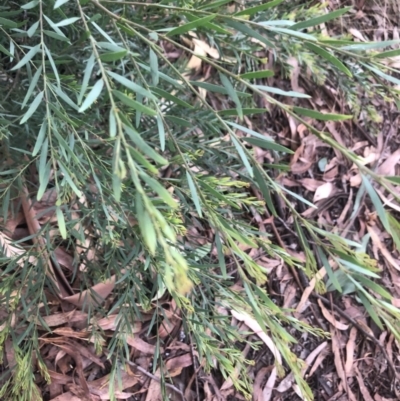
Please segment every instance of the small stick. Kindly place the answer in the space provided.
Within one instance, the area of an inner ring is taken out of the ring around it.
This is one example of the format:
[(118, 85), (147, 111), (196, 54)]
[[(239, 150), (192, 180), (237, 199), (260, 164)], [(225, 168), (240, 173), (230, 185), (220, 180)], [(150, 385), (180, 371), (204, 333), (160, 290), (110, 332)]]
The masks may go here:
[[(128, 360), (126, 360), (127, 363), (135, 368), (139, 371), (153, 380), (157, 381), (157, 382), (161, 383), (161, 382), (160, 378), (150, 373), (140, 366)], [(182, 400), (182, 401), (186, 401), (185, 397), (182, 391), (175, 386), (171, 384), (167, 383), (164, 383), (166, 387), (167, 387), (176, 392), (181, 396)]]

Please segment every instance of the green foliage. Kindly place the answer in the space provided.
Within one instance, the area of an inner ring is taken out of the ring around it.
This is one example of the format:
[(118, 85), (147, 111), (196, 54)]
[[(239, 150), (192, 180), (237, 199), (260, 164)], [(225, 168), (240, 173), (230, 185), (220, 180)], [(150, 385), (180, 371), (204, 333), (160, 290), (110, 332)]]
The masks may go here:
[[(316, 26), (346, 13), (347, 8), (325, 15), (319, 7), (305, 9), (289, 1), (277, 0), (264, 4), (248, 2), (245, 9), (229, 9), (226, 1), (177, 0), (152, 3), (82, 0), (32, 1), (26, 4), (5, 0), (0, 8), (0, 77), (3, 90), (0, 100), (1, 178), (0, 192), (3, 222), (15, 218), (23, 186), (28, 185), (32, 198), (40, 201), (50, 188), (56, 193), (55, 207), (58, 231), (51, 224), (44, 224), (39, 235), (46, 239), (44, 248), (51, 255), (60, 243), (73, 253), (88, 238), (97, 255), (96, 260), (86, 259), (88, 248), (82, 256), (87, 268), (82, 273), (76, 264), (73, 276), (79, 275), (81, 291), (116, 274), (115, 298), (111, 312), (93, 309), (92, 314), (118, 312), (128, 325), (168, 293), (182, 310), (184, 329), (191, 334), (207, 371), (217, 364), (224, 377), (233, 376), (235, 386), (249, 397), (252, 391), (246, 372), (248, 364), (236, 347), (242, 339), (236, 328), (230, 327), (230, 319), (221, 316), (221, 308), (241, 310), (251, 314), (274, 341), (307, 400), (313, 396), (300, 374), (302, 365), (289, 348), (296, 341), (285, 329), (290, 326), (322, 336), (322, 332), (307, 326), (274, 304), (265, 290), (267, 272), (243, 248), (261, 248), (269, 255), (313, 277), (323, 264), (330, 276), (326, 285), (340, 291), (349, 283), (379, 327), (385, 326), (399, 337), (399, 311), (386, 301), (373, 297), (374, 292), (390, 298), (374, 280), (379, 272), (354, 244), (302, 218), (295, 203), (313, 204), (275, 182), (273, 178), (282, 171), (279, 164), (268, 166), (258, 164), (252, 146), (272, 151), (277, 162), (293, 150), (276, 143), (274, 139), (247, 127), (244, 117), (265, 111), (257, 106), (256, 97), (300, 120), (318, 137), (355, 163), (363, 174), (364, 188), (388, 233), (394, 226), (371, 184), (370, 177), (388, 189), (397, 180), (381, 177), (367, 169), (356, 156), (323, 132), (317, 130), (301, 118), (341, 121), (352, 117), (344, 114), (328, 114), (285, 103), (284, 98), (291, 97), (294, 104), (310, 95), (259, 84), (258, 80), (289, 71), (287, 58), (296, 56), (303, 72), (308, 67), (319, 84), (329, 79), (344, 92), (354, 118), (361, 111), (357, 96), (360, 85), (368, 93), (400, 100), (388, 83), (400, 83), (381, 62), (394, 51), (375, 53), (393, 43), (357, 44), (341, 38), (326, 38)], [(3, 242), (0, 292), (10, 314), (14, 314), (25, 335), (14, 335), (10, 319), (3, 324), (0, 336), (3, 344), (10, 335), (15, 351), (17, 368), (9, 387), (3, 386), (2, 397), (8, 390), (16, 399), (31, 400), (36, 396), (30, 359), (37, 340), (37, 320), (50, 312), (47, 308), (49, 291), (57, 292), (46, 275), (46, 262), (36, 247), (25, 248), (23, 256), (15, 250), (17, 244)], [(252, 208), (277, 216), (272, 195), (278, 195), (291, 209), (300, 245), (308, 258), (305, 266), (248, 223), (246, 216)], [(183, 41), (192, 33), (219, 52), (219, 58), (198, 56), (215, 71), (207, 81), (189, 76), (185, 63), (195, 52)], [(194, 226), (203, 237), (211, 234), (213, 244), (203, 249), (190, 242), (187, 232)], [(266, 71), (258, 54), (268, 47), (278, 69)], [(226, 110), (215, 110), (202, 91), (225, 97)], [(126, 343), (115, 340), (108, 345), (115, 359), (124, 360)], [(173, 64), (166, 55), (165, 45), (187, 54)], [(251, 187), (263, 195), (264, 202), (253, 197)], [(231, 289), (238, 279), (243, 288)], [(93, 337), (102, 337), (93, 325)], [(320, 282), (318, 289), (323, 292), (326, 283)], [(226, 267), (228, 259), (235, 269)]]

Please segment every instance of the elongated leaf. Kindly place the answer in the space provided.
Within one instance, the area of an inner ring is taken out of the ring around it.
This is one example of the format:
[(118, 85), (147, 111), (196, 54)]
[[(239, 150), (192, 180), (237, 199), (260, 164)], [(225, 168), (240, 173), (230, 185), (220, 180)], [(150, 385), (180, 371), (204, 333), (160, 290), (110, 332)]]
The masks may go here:
[(366, 176), (362, 174), (362, 181), (369, 196), (373, 204), (382, 223), (386, 231), (390, 234), (391, 232), (391, 228), (383, 205), (380, 198), (379, 197), (372, 185), (370, 181)]
[(186, 171), (186, 175), (188, 183), (189, 188), (192, 195), (192, 199), (195, 205), (197, 213), (198, 213), (199, 217), (203, 217), (200, 201), (195, 184), (191, 175), (189, 171)]
[(175, 209), (179, 206), (178, 205), (171, 195), (167, 190), (161, 183), (147, 175), (147, 174), (140, 172), (140, 176), (152, 190), (156, 192), (165, 203), (172, 208)]
[[(261, 108), (244, 108), (243, 110), (242, 108), (243, 114), (243, 115), (247, 115), (260, 114), (264, 113), (268, 110)], [(224, 109), (226, 110), (222, 110), (218, 111), (218, 114), (221, 116), (234, 116), (238, 115), (237, 113), (237, 109)]]
[(204, 26), (205, 23), (209, 22), (214, 19), (217, 15), (210, 15), (196, 20), (183, 25), (179, 27), (175, 28), (171, 30), (167, 33), (167, 36), (171, 36), (180, 35), (195, 29), (195, 28), (199, 27)]
[(378, 58), (389, 58), (393, 57), (400, 56), (400, 49), (396, 49), (394, 50), (390, 50), (379, 53), (373, 56), (373, 57)]
[(274, 71), (270, 70), (259, 70), (261, 71), (257, 71), (245, 73), (240, 75), (240, 78), (245, 79), (255, 79), (272, 77), (274, 75)]
[(231, 139), (237, 150), (242, 161), (248, 172), (251, 177), (253, 177), (253, 171), (251, 167), (250, 163), (245, 152), (243, 148), (243, 145), (238, 142), (235, 137), (231, 136)]
[(236, 108), (238, 112), (238, 115), (241, 120), (243, 119), (243, 111), (241, 102), (231, 82), (230, 81), (224, 74), (220, 73), (220, 78), (223, 85), (227, 91), (229, 96), (230, 96), (235, 103), (236, 104)]
[(93, 87), (91, 91), (90, 91), (82, 105), (79, 109), (80, 114), (81, 113), (83, 112), (91, 106), (97, 99), (99, 97), (104, 86), (104, 82), (103, 79), (99, 79)]
[(136, 93), (140, 93), (143, 96), (153, 100), (156, 100), (156, 98), (152, 93), (141, 86), (126, 78), (111, 71), (107, 71), (107, 74), (113, 78), (114, 80), (118, 82), (131, 91)]
[(168, 160), (167, 160), (160, 155), (142, 139), (140, 135), (133, 129), (132, 128), (125, 125), (124, 128), (125, 131), (129, 136), (135, 145), (145, 154), (152, 159), (158, 163), (162, 165), (166, 165), (168, 164)]
[(374, 73), (390, 82), (397, 84), (395, 85), (400, 85), (400, 79), (397, 78), (387, 74), (376, 68), (370, 65), (363, 63), (359, 63), (364, 66), (370, 70), (374, 72)]
[(55, 26), (60, 27), (62, 27), (73, 24), (74, 23), (80, 19), (79, 17), (72, 17), (63, 20), (55, 24)]
[(273, 93), (278, 95), (285, 96), (303, 98), (312, 98), (309, 95), (293, 91), (285, 91), (278, 88), (266, 86), (264, 85), (254, 85), (254, 87), (255, 87), (262, 91)]
[(78, 105), (80, 105), (81, 104), (88, 85), (95, 63), (95, 55), (92, 53), (87, 62), (84, 72), (84, 74), (80, 93), (78, 97)]
[(21, 9), (28, 10), (28, 9), (32, 9), (38, 5), (39, 4), (39, 0), (34, 0), (26, 4), (21, 6)]
[(296, 37), (302, 39), (313, 41), (317, 41), (317, 39), (315, 36), (292, 30), (293, 27), (289, 28), (274, 27), (270, 27), (270, 30), (274, 32), (285, 34), (287, 35)]
[(21, 109), (23, 109), (26, 105), (34, 90), (41, 75), (42, 71), (42, 65), (40, 65), (32, 79), (30, 85), (23, 101), (21, 105)]
[(112, 62), (117, 61), (125, 57), (128, 52), (124, 49), (125, 50), (120, 51), (104, 53), (100, 55), (100, 59), (105, 62)]
[(272, 199), (270, 191), (261, 173), (258, 168), (259, 167), (254, 167), (253, 170), (254, 175), (255, 179), (258, 184), (268, 208), (272, 215), (276, 217), (278, 216), (273, 202)]
[(147, 246), (151, 254), (154, 255), (155, 253), (157, 242), (155, 229), (152, 221), (150, 216), (143, 206), (143, 202), (140, 195), (137, 191), (135, 204), (136, 208), (136, 215), (139, 225), (140, 231)]
[(156, 116), (157, 112), (154, 110), (130, 98), (124, 94), (116, 90), (113, 90), (113, 94), (121, 100), (125, 105), (143, 113), (152, 116)]
[(171, 94), (161, 89), (153, 87), (151, 87), (152, 92), (153, 92), (160, 96), (181, 106), (192, 109), (194, 107), (193, 106), (183, 100), (182, 100)]
[(351, 77), (353, 75), (352, 74), (348, 68), (338, 59), (333, 55), (326, 50), (312, 43), (306, 42), (305, 41), (304, 45), (315, 53), (321, 56), (341, 71)]
[(60, 207), (58, 205), (56, 208), (56, 212), (57, 220), (60, 232), (61, 235), (63, 239), (66, 239), (67, 237), (67, 233), (64, 215)]
[(0, 52), (1, 52), (7, 55), (12, 58), (14, 56), (5, 48), (0, 43)]
[(7, 28), (18, 28), (18, 23), (15, 22), (11, 20), (1, 17), (0, 18), (0, 26), (3, 26)]
[(42, 124), (37, 137), (34, 149), (32, 153), (32, 156), (35, 157), (39, 152), (41, 148), (44, 141), (47, 129), (47, 120), (45, 120)]
[(157, 86), (159, 82), (160, 74), (159, 76), (158, 62), (158, 58), (155, 52), (154, 52), (151, 48), (149, 52), (150, 62), (150, 66), (152, 77), (152, 82), (154, 86)]
[(273, 43), (267, 39), (262, 35), (256, 31), (252, 29), (246, 25), (238, 22), (236, 21), (228, 20), (226, 24), (250, 37), (257, 39), (261, 42), (265, 44), (267, 46), (272, 49), (275, 47)]
[(69, 1), (71, 0), (56, 0), (54, 7), (54, 9), (56, 9), (60, 7), (64, 4), (68, 2)]
[(22, 124), (26, 122), (33, 114), (36, 111), (40, 104), (42, 100), (44, 95), (44, 90), (37, 95), (31, 104), (27, 111), (24, 115), (20, 122), (20, 124)]
[(296, 30), (297, 30), (306, 28), (325, 23), (326, 22), (330, 21), (339, 17), (348, 12), (353, 7), (348, 7), (340, 9), (339, 9), (329, 13), (319, 16), (320, 17), (315, 17), (305, 21), (297, 23), (290, 28)]
[(285, 0), (274, 0), (254, 7), (248, 8), (242, 11), (238, 12), (234, 14), (236, 17), (243, 16), (243, 15), (250, 16), (276, 6), (283, 2)]
[(28, 37), (30, 37), (31, 38), (35, 33), (39, 25), (39, 21), (38, 21), (31, 25), (32, 26), (28, 29), (27, 33)]
[(20, 69), (22, 67), (26, 64), (37, 54), (40, 49), (40, 45), (35, 45), (37, 46), (32, 47), (26, 55), (12, 68), (11, 67), (11, 71)]
[(358, 43), (341, 47), (342, 50), (362, 51), (369, 50), (378, 49), (390, 46), (397, 45), (400, 43), (400, 42), (399, 38), (395, 40), (391, 40), (378, 42)]
[(227, 271), (226, 267), (225, 258), (223, 251), (222, 245), (219, 233), (217, 231), (215, 234), (215, 242), (217, 250), (219, 264), (223, 278), (227, 279)]
[(293, 107), (293, 111), (298, 114), (301, 115), (313, 118), (318, 120), (325, 121), (342, 121), (347, 120), (353, 118), (353, 116), (349, 115), (334, 114), (328, 113), (321, 113), (314, 110), (298, 107), (294, 106), (296, 107)]
[(160, 141), (160, 147), (163, 152), (165, 149), (165, 132), (164, 125), (162, 119), (160, 115), (157, 115), (157, 123), (159, 135)]
[(286, 153), (292, 154), (294, 153), (292, 150), (285, 147), (276, 143), (272, 140), (269, 140), (266, 138), (263, 140), (256, 138), (247, 137), (243, 137), (242, 139), (247, 142), (255, 146), (257, 146), (266, 149), (273, 150)]

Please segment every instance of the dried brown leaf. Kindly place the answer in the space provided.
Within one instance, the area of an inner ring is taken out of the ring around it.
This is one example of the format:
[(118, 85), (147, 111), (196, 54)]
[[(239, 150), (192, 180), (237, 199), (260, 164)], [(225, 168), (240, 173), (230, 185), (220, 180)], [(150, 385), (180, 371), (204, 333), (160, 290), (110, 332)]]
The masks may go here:
[(334, 316), (328, 311), (324, 305), (321, 300), (318, 299), (317, 301), (321, 309), (323, 315), (329, 323), (333, 325), (336, 329), (341, 330), (347, 330), (349, 327), (349, 325), (344, 324), (336, 320)]

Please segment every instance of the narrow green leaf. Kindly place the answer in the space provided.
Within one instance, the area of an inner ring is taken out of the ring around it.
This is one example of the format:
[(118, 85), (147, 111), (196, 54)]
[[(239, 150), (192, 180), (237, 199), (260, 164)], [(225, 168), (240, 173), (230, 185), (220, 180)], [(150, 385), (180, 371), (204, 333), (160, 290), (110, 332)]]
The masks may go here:
[(333, 114), (329, 113), (321, 113), (314, 110), (294, 106), (293, 111), (297, 114), (304, 116), (310, 117), (318, 120), (325, 121), (342, 121), (354, 118), (353, 117), (352, 115)]
[(374, 73), (390, 82), (397, 84), (395, 85), (400, 85), (400, 79), (397, 78), (393, 76), (387, 74), (376, 68), (364, 63), (359, 63), (364, 66), (370, 70), (374, 72)]
[(190, 122), (186, 120), (175, 116), (169, 115), (165, 115), (165, 117), (166, 119), (171, 121), (176, 124), (184, 127), (191, 128), (193, 127), (193, 124)]
[(14, 56), (5, 48), (0, 43), (0, 52), (4, 53), (5, 54), (11, 58)]
[(245, 152), (243, 148), (243, 145), (238, 142), (235, 137), (231, 135), (231, 139), (237, 150), (242, 161), (248, 172), (251, 177), (253, 177), (253, 171), (250, 164)]
[[(43, 169), (39, 171), (39, 181), (40, 183), (37, 194), (37, 200), (40, 201), (45, 193), (50, 179), (51, 165), (51, 160), (49, 160), (43, 167)], [(47, 151), (46, 149), (46, 153), (47, 155)], [(47, 137), (46, 140), (47, 142)]]
[(61, 35), (55, 32), (47, 30), (43, 30), (43, 33), (50, 37), (54, 39), (59, 40), (63, 42), (70, 43), (69, 39), (64, 35)]
[(27, 111), (22, 118), (20, 122), (20, 124), (22, 124), (26, 122), (33, 114), (36, 111), (40, 104), (42, 100), (44, 95), (44, 90), (37, 95), (31, 104)]
[(269, 48), (274, 49), (275, 47), (273, 43), (267, 39), (262, 35), (256, 31), (252, 29), (246, 25), (238, 22), (237, 21), (227, 20), (226, 23), (233, 28), (241, 32), (250, 37), (257, 39), (269, 47)]
[(340, 284), (337, 278), (337, 276), (333, 270), (324, 252), (320, 246), (317, 246), (317, 250), (321, 260), (330, 280), (336, 289), (337, 291), (342, 292), (342, 289)]
[[(47, 162), (48, 150), (48, 138), (45, 138), (43, 145), (41, 148), (41, 151), (39, 159), (39, 165), (38, 170), (39, 180), (40, 184), (37, 196), (37, 198), (39, 201), (42, 197), (44, 193), (48, 183), (49, 179), (49, 173), (48, 169), (49, 165)], [(48, 161), (51, 162), (51, 160)]]
[(30, 2), (22, 6), (21, 5), (21, 9), (27, 10), (31, 9), (35, 7), (39, 4), (39, 0), (34, 0)]
[(308, 34), (292, 30), (292, 27), (288, 28), (274, 27), (270, 27), (269, 29), (274, 32), (296, 37), (301, 39), (313, 41), (317, 41), (318, 40), (315, 36)]
[(131, 91), (136, 93), (140, 93), (143, 96), (153, 100), (156, 100), (156, 98), (152, 93), (141, 86), (126, 78), (111, 71), (107, 71), (107, 74), (113, 78), (114, 80), (118, 82)]
[(241, 120), (243, 119), (243, 114), (242, 105), (238, 96), (231, 82), (230, 81), (224, 74), (220, 73), (219, 76), (220, 76), (221, 82), (234, 102), (235, 102), (237, 111), (238, 111), (238, 115)]
[(63, 20), (55, 24), (55, 26), (60, 27), (62, 27), (70, 25), (81, 19), (78, 17), (72, 17)]
[(257, 71), (245, 73), (240, 75), (239, 77), (243, 79), (255, 79), (272, 77), (274, 75), (274, 71), (270, 70), (259, 70), (261, 71)]
[(273, 141), (266, 138), (263, 140), (256, 138), (243, 137), (242, 139), (247, 142), (255, 146), (260, 147), (266, 149), (273, 150), (286, 153), (292, 154), (295, 153), (291, 150), (283, 146), (278, 144)]
[(339, 9), (321, 16), (315, 17), (305, 21), (294, 24), (296, 25), (291, 26), (291, 29), (298, 30), (298, 29), (302, 29), (310, 27), (317, 25), (319, 25), (337, 18), (348, 12), (348, 11), (352, 9), (352, 7), (344, 7), (346, 8)]
[(345, 73), (347, 75), (351, 77), (352, 75), (351, 71), (338, 59), (336, 57), (326, 50), (312, 43), (306, 42), (303, 44), (309, 49), (315, 53), (326, 59), (329, 62), (341, 71)]
[(388, 58), (400, 56), (400, 49), (396, 49), (394, 50), (390, 50), (382, 52), (373, 56), (375, 58)]
[[(245, 108), (241, 111), (243, 111), (243, 115), (249, 115), (258, 114), (262, 114), (267, 112), (267, 110), (263, 108)], [(220, 116), (236, 116), (237, 114), (237, 109), (226, 109), (224, 110), (217, 111)]]
[(254, 177), (256, 181), (258, 184), (267, 206), (270, 212), (274, 217), (278, 216), (274, 205), (272, 199), (270, 191), (261, 173), (256, 165), (253, 169)]
[(156, 192), (165, 203), (172, 208), (175, 209), (179, 206), (178, 205), (166, 188), (158, 181), (152, 178), (143, 172), (140, 172), (140, 176), (152, 190)]
[(380, 278), (381, 277), (377, 274), (357, 264), (351, 262), (347, 260), (341, 259), (337, 259), (338, 262), (344, 266), (357, 273), (365, 275), (376, 278)]
[(372, 185), (370, 181), (366, 176), (362, 174), (362, 181), (369, 196), (373, 204), (382, 223), (387, 233), (391, 234), (391, 228), (383, 205), (380, 198), (379, 197)]
[(179, 27), (175, 28), (171, 30), (167, 33), (167, 36), (171, 36), (180, 35), (192, 30), (198, 27), (204, 26), (205, 23), (209, 22), (214, 19), (217, 15), (210, 15), (196, 20), (183, 25)]
[(152, 82), (154, 86), (157, 86), (159, 82), (160, 74), (159, 76), (158, 62), (158, 58), (155, 52), (154, 52), (151, 48), (149, 52), (150, 62), (150, 67), (152, 78)]
[(173, 102), (174, 103), (184, 107), (192, 109), (194, 107), (193, 106), (186, 102), (180, 99), (173, 95), (168, 92), (158, 88), (152, 87), (151, 86), (151, 91), (161, 97), (165, 98), (165, 99)]
[(371, 304), (364, 294), (360, 291), (357, 293), (361, 301), (368, 313), (374, 321), (379, 328), (383, 331), (385, 329), (379, 317)]
[(38, 44), (30, 49), (28, 53), (12, 68), (11, 67), (11, 71), (20, 69), (20, 68), (26, 64), (37, 54), (40, 49), (40, 44)]
[(163, 152), (165, 149), (165, 132), (164, 125), (162, 119), (160, 115), (157, 115), (157, 123), (159, 135), (160, 141), (160, 147)]
[(112, 62), (117, 61), (125, 57), (128, 52), (125, 49), (121, 51), (104, 53), (100, 55), (100, 59), (105, 62)]
[(30, 83), (30, 85), (24, 99), (22, 103), (21, 108), (22, 109), (25, 107), (33, 92), (36, 86), (40, 76), (42, 72), (42, 65), (40, 65), (33, 77)]
[(55, 87), (52, 85), (53, 90), (54, 90), (59, 97), (63, 100), (71, 107), (75, 110), (78, 111), (79, 109), (79, 107), (62, 91), (60, 87)]
[(61, 84), (57, 68), (54, 61), (50, 51), (49, 50), (45, 44), (44, 46), (46, 54), (51, 66), (57, 82), (58, 86), (59, 88)]
[[(205, 23), (203, 27), (206, 29), (211, 30), (213, 30), (220, 34), (225, 35), (231, 36), (232, 34), (233, 33), (226, 29), (225, 29), (219, 25), (210, 22), (206, 23)], [(198, 17), (194, 15), (187, 12), (184, 12), (184, 14), (189, 21), (194, 21), (198, 19)]]
[(93, 87), (87, 96), (81, 107), (79, 109), (79, 113), (83, 112), (91, 106), (97, 99), (99, 97), (104, 86), (104, 83), (103, 79), (99, 79)]
[(125, 131), (136, 146), (145, 154), (152, 159), (158, 163), (162, 165), (168, 165), (168, 160), (167, 160), (160, 155), (151, 147), (142, 138), (135, 130), (125, 125), (124, 128)]
[(384, 178), (391, 182), (395, 184), (400, 185), (400, 176), (387, 176)]
[(56, 9), (60, 7), (64, 4), (68, 2), (70, 0), (56, 0), (54, 7), (54, 9)]
[(110, 109), (109, 118), (109, 132), (110, 138), (114, 138), (116, 136), (117, 132), (117, 125), (115, 113), (113, 109)]
[(39, 21), (35, 22), (37, 23), (32, 24), (32, 25), (27, 31), (27, 36), (31, 38), (35, 33), (39, 25)]
[(58, 205), (56, 208), (56, 212), (57, 220), (61, 236), (63, 239), (67, 239), (67, 233), (64, 215), (60, 207)]
[(145, 106), (138, 102), (130, 98), (124, 94), (116, 90), (113, 90), (113, 94), (117, 97), (126, 105), (145, 114), (152, 116), (156, 116), (157, 112), (149, 107)]
[(283, 2), (285, 0), (274, 0), (267, 3), (252, 7), (236, 13), (234, 15), (237, 17), (241, 16), (246, 15), (250, 16), (276, 6)]
[(376, 42), (358, 43), (344, 46), (339, 49), (343, 50), (347, 50), (346, 51), (350, 50), (355, 51), (361, 51), (377, 49), (395, 45), (398, 45), (400, 42), (399, 38), (395, 40), (382, 41)]
[(66, 181), (77, 196), (79, 199), (82, 195), (82, 192), (80, 191), (75, 183), (72, 178), (68, 170), (64, 164), (59, 160), (58, 159), (58, 164), (64, 175), (64, 177)]
[(268, 140), (272, 141), (273, 139), (269, 136), (264, 135), (257, 132), (241, 125), (231, 122), (227, 121), (223, 121), (227, 124), (233, 127), (262, 140)]
[(301, 98), (312, 98), (309, 95), (293, 91), (285, 91), (278, 88), (266, 86), (264, 85), (254, 85), (254, 87), (255, 87), (262, 91), (273, 93), (278, 95), (285, 96)]
[(41, 148), (44, 140), (45, 138), (47, 127), (47, 120), (44, 120), (39, 131), (38, 137), (37, 137), (34, 149), (32, 153), (33, 158), (34, 157), (37, 155)]
[(0, 26), (5, 26), (3, 27), (11, 28), (13, 29), (18, 28), (18, 24), (15, 22), (11, 20), (5, 19), (7, 18), (0, 17)]
[(78, 105), (81, 105), (83, 98), (85, 93), (92, 73), (95, 63), (95, 55), (92, 53), (87, 62), (84, 72), (84, 74), (80, 93), (78, 97)]
[(215, 235), (215, 242), (217, 250), (218, 260), (219, 260), (219, 264), (223, 278), (226, 279), (227, 279), (227, 271), (226, 267), (225, 258), (223, 251), (221, 240), (218, 232), (216, 232)]
[(196, 210), (200, 218), (201, 217), (202, 219), (203, 216), (201, 207), (200, 203), (200, 199), (199, 199), (196, 187), (190, 172), (188, 171), (186, 171), (186, 173), (188, 184), (192, 197), (192, 199), (195, 205)]
[[(134, 148), (128, 145), (128, 150), (129, 148), (130, 153), (136, 162), (140, 164), (144, 167), (150, 172), (154, 174), (158, 174), (158, 169), (152, 164), (139, 152)], [(128, 163), (129, 165), (129, 161), (128, 159)]]
[(150, 216), (146, 210), (144, 209), (142, 200), (140, 195), (138, 191), (136, 194), (136, 215), (139, 225), (140, 230), (144, 240), (152, 255), (156, 254), (155, 253), (157, 242), (155, 229), (152, 221)]

